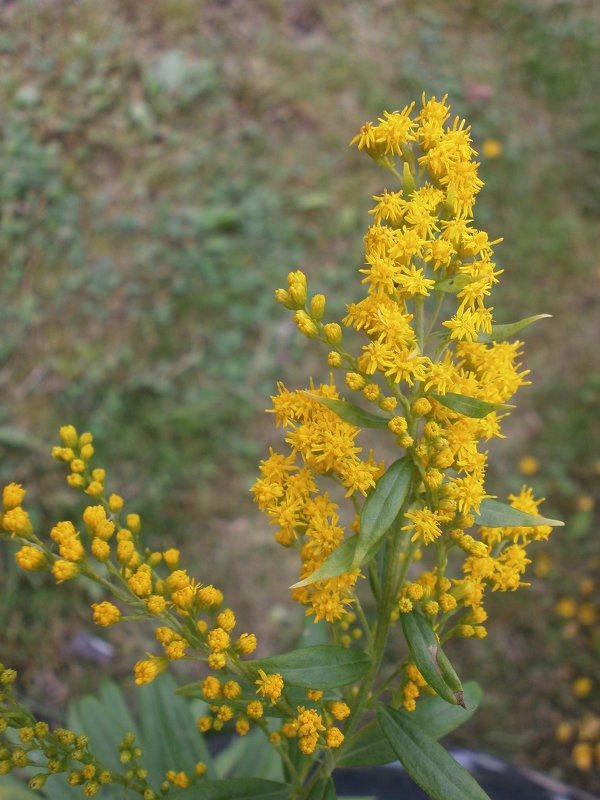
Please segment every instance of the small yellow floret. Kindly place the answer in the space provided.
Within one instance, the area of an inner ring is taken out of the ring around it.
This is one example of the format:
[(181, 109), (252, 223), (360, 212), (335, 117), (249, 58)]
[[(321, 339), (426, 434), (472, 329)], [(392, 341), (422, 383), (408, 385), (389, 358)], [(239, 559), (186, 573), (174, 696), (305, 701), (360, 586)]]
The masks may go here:
[(261, 718), (263, 714), (263, 707), (262, 703), (258, 700), (254, 700), (249, 703), (246, 708), (246, 714), (251, 718), (257, 720)]
[(141, 526), (140, 516), (137, 514), (127, 514), (126, 520), (127, 528), (130, 529), (133, 534), (139, 533)]
[(153, 656), (149, 655), (149, 659), (137, 662), (134, 667), (135, 683), (138, 685), (144, 685), (153, 681), (155, 677), (166, 669), (169, 663), (167, 657)]
[(123, 507), (124, 501), (122, 497), (116, 494), (111, 494), (108, 501), (109, 507), (112, 513), (116, 513), (120, 511)]
[(75, 427), (70, 425), (60, 427), (59, 433), (60, 437), (65, 445), (70, 448), (75, 448), (78, 444), (78, 436)]
[(217, 653), (228, 650), (230, 644), (230, 638), (227, 632), (221, 628), (217, 627), (209, 632), (207, 638), (209, 646), (213, 652)]
[(26, 493), (22, 486), (13, 482), (4, 487), (2, 497), (3, 506), (5, 511), (9, 511), (21, 505)]
[(280, 698), (284, 685), (284, 681), (279, 673), (267, 675), (262, 669), (258, 669), (259, 679), (254, 682), (259, 687), (255, 692), (262, 694), (263, 697), (267, 697), (271, 700), (271, 704), (273, 704)]
[(333, 727), (328, 729), (325, 735), (326, 741), (327, 746), (332, 749), (340, 747), (344, 740), (344, 735), (337, 727)]
[(154, 594), (147, 598), (146, 602), (146, 606), (149, 612), (154, 615), (158, 615), (162, 614), (165, 610), (166, 606), (166, 601), (163, 596)]
[(225, 609), (224, 611), (218, 614), (216, 621), (218, 626), (229, 633), (236, 626), (236, 621), (234, 612), (230, 609)]
[(57, 583), (61, 583), (67, 580), (74, 578), (79, 572), (79, 568), (77, 564), (71, 561), (57, 560), (53, 565), (51, 572), (55, 578)]
[(314, 689), (308, 689), (306, 693), (308, 699), (316, 702), (320, 700), (323, 696), (323, 691)]
[(93, 616), (94, 622), (99, 625), (106, 627), (118, 623), (121, 617), (121, 612), (115, 605), (107, 601), (103, 601), (103, 602), (91, 604), (94, 611)]
[(179, 563), (180, 555), (180, 551), (174, 548), (170, 548), (162, 553), (164, 562), (169, 569), (176, 569)]
[(244, 633), (238, 639), (235, 646), (238, 651), (242, 654), (247, 655), (252, 653), (256, 649), (257, 643), (255, 634)]
[(46, 559), (43, 552), (37, 548), (32, 546), (23, 546), (15, 555), (15, 559), (20, 568), (29, 571), (34, 571), (42, 569), (46, 566)]
[(345, 702), (339, 701), (333, 701), (327, 704), (327, 708), (336, 720), (340, 721), (346, 718), (350, 715), (350, 708)]

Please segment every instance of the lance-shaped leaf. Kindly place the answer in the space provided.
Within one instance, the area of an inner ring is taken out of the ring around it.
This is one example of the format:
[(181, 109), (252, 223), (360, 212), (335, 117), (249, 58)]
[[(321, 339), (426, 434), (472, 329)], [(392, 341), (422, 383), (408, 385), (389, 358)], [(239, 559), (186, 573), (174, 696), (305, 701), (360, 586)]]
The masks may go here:
[(313, 786), (308, 796), (308, 800), (336, 800), (337, 796), (335, 786), (331, 778), (323, 778)]
[[(450, 733), (469, 719), (476, 711), (481, 701), (482, 693), (481, 689), (475, 681), (468, 681), (464, 687), (464, 695), (467, 711), (456, 705), (451, 705), (436, 696), (426, 696), (418, 700), (415, 711), (409, 713), (400, 708), (400, 713), (407, 717), (432, 739), (437, 740)], [(349, 747), (345, 749), (339, 763), (339, 767), (368, 767), (382, 765), (396, 760), (396, 755), (376, 720), (364, 727)]]
[(458, 704), (464, 707), (464, 697), (462, 687), (458, 678), (452, 668), (448, 669), (449, 663), (445, 657), (437, 658), (442, 652), (437, 637), (430, 624), (420, 612), (414, 611), (401, 614), (402, 627), (412, 656), (419, 670), (429, 685), (443, 700), (454, 705)]
[(320, 581), (336, 577), (352, 570), (358, 540), (358, 536), (353, 536), (343, 541), (311, 575), (297, 582), (290, 587), (292, 589), (299, 588)]
[(225, 780), (203, 781), (200, 785), (177, 791), (177, 797), (183, 800), (221, 800), (288, 800), (292, 795), (292, 787), (286, 784), (259, 778), (236, 778)]
[(440, 745), (426, 734), (409, 718), (398, 711), (386, 706), (382, 706), (377, 709), (377, 717), (379, 724), (395, 754), (413, 780), (427, 793), (432, 800), (491, 800), (471, 775)]
[(482, 418), (494, 411), (512, 408), (515, 406), (505, 404), (493, 403), (459, 394), (453, 393), (447, 393), (443, 395), (431, 393), (428, 396), (450, 409), (465, 416), (475, 418)]
[(435, 291), (440, 291), (448, 293), (454, 293), (461, 290), (470, 284), (485, 280), (490, 276), (482, 275), (471, 276), (462, 273), (458, 273), (435, 283), (437, 284), (433, 287)]
[(522, 329), (543, 318), (552, 318), (551, 314), (537, 314), (513, 323), (501, 324), (492, 326), (492, 333), (479, 333), (478, 338), (478, 342), (488, 343), (489, 342), (503, 341), (512, 336)]
[(324, 405), (345, 421), (360, 428), (387, 429), (389, 420), (380, 416), (375, 415), (356, 405), (343, 400), (321, 396), (310, 392), (305, 392), (308, 396)]
[(413, 467), (412, 462), (407, 456), (393, 463), (378, 480), (375, 488), (369, 495), (363, 506), (360, 517), (360, 526), (354, 559), (354, 567), (360, 565), (368, 554), (380, 541), (393, 524), (405, 501), (410, 488)]
[(487, 498), (481, 502), (479, 513), (475, 515), (475, 524), (492, 528), (497, 527), (531, 527), (545, 525), (554, 527), (563, 526), (563, 521), (533, 515), (519, 510), (509, 505), (493, 499)]
[(359, 680), (370, 666), (370, 660), (367, 654), (360, 650), (347, 648), (340, 646), (317, 645), (294, 650), (287, 653), (245, 663), (255, 669), (262, 669), (268, 673), (280, 673), (285, 683), (306, 688), (330, 689), (349, 684)]

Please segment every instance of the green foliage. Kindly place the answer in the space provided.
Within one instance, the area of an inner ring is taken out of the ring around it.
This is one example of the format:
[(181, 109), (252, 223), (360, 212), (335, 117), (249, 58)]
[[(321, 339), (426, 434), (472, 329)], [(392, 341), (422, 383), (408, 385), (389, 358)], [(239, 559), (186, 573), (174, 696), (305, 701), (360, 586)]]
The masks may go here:
[(369, 553), (375, 553), (377, 546), (392, 526), (404, 505), (409, 494), (413, 470), (412, 460), (406, 456), (397, 460), (389, 466), (383, 476), (377, 481), (377, 485), (367, 498), (361, 511), (360, 520), (360, 529), (354, 558), (353, 567), (359, 566)]
[[(473, 681), (467, 681), (464, 687), (464, 699), (466, 708), (451, 705), (439, 697), (431, 696), (420, 699), (415, 711), (409, 713), (403, 710), (398, 711), (432, 739), (437, 740), (447, 735), (466, 722), (477, 710), (481, 701), (482, 691), (478, 684)], [(360, 731), (356, 738), (345, 751), (339, 763), (340, 767), (370, 767), (389, 763), (398, 759), (377, 721), (373, 720)]]
[(380, 706), (377, 710), (377, 720), (395, 754), (414, 781), (426, 791), (432, 800), (489, 800), (488, 796), (469, 773), (442, 747), (425, 733), (408, 718), (396, 710), (386, 706)]
[(253, 668), (281, 674), (286, 684), (308, 688), (331, 689), (357, 681), (368, 669), (370, 662), (368, 655), (361, 650), (329, 645), (315, 645), (294, 650), (288, 653), (248, 662)]
[(442, 650), (435, 633), (430, 624), (419, 611), (401, 614), (402, 628), (412, 656), (419, 670), (427, 682), (443, 700), (454, 705), (458, 704), (464, 707), (462, 687), (458, 678), (447, 660), (441, 661)]
[(551, 519), (526, 513), (506, 504), (492, 498), (486, 498), (481, 502), (479, 514), (474, 515), (476, 524), (488, 527), (528, 527), (544, 525), (555, 527), (560, 526), (564, 526), (564, 522), (560, 520)]

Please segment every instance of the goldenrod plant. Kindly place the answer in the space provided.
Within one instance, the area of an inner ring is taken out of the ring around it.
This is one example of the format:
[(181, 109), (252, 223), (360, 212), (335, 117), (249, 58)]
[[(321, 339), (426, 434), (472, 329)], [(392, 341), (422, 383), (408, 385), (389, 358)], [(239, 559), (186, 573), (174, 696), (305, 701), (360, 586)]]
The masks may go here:
[[(53, 730), (30, 714), (13, 696), (14, 671), (1, 667), (0, 776), (36, 765), (29, 786), (42, 791), (48, 776), (60, 773), (89, 798), (111, 786), (123, 797), (138, 795), (150, 800), (174, 791), (178, 797), (330, 800), (336, 796), (331, 774), (338, 765), (357, 767), (399, 760), (417, 783), (435, 800), (473, 800), (488, 796), (436, 740), (474, 712), (480, 692), (471, 681), (464, 686), (444, 651), (447, 640), (486, 637), (486, 594), (527, 587), (526, 574), (536, 540), (545, 540), (558, 521), (539, 516), (539, 501), (526, 486), (503, 503), (485, 487), (486, 441), (498, 436), (516, 390), (529, 381), (520, 363), (522, 343), (512, 337), (543, 314), (509, 324), (495, 324), (489, 298), (500, 276), (488, 235), (474, 226), (473, 207), (482, 185), (468, 125), (451, 115), (446, 99), (423, 98), (420, 110), (413, 104), (364, 125), (351, 143), (385, 169), (395, 185), (375, 197), (371, 224), (364, 237), (363, 297), (349, 301), (342, 321), (326, 321), (326, 297), (309, 293), (304, 273), (293, 271), (275, 299), (292, 312), (300, 332), (326, 346), (330, 381), (292, 392), (280, 383), (270, 409), (285, 430), (284, 452), (270, 450), (252, 490), (257, 506), (267, 515), (278, 545), (298, 550), (299, 576), (291, 591), (313, 629), (327, 637), (284, 654), (255, 659), (256, 635), (236, 629), (236, 617), (219, 588), (190, 577), (175, 548), (153, 551), (144, 545), (141, 521), (121, 496), (108, 490), (105, 469), (95, 465), (92, 436), (66, 425), (52, 455), (68, 468), (67, 482), (86, 499), (81, 521), (58, 520), (47, 537), (34, 531), (23, 503), (26, 490), (13, 483), (3, 490), (2, 535), (20, 548), (14, 557), (23, 570), (48, 570), (60, 585), (83, 575), (105, 589), (107, 599), (92, 604), (93, 621), (101, 627), (151, 620), (158, 646), (133, 666), (137, 685), (150, 684), (176, 660), (197, 660), (198, 680), (178, 692), (206, 701), (206, 712), (197, 719), (197, 740), (210, 731), (231, 730), (238, 741), (255, 730), (280, 761), (278, 779), (217, 777), (207, 750), (192, 770), (170, 769), (152, 786), (133, 732), (113, 744), (124, 769), (110, 768), (91, 751), (87, 737), (64, 727)], [(391, 633), (406, 640), (405, 656), (398, 664), (383, 657)], [(368, 433), (375, 428), (385, 461), (369, 447)]]

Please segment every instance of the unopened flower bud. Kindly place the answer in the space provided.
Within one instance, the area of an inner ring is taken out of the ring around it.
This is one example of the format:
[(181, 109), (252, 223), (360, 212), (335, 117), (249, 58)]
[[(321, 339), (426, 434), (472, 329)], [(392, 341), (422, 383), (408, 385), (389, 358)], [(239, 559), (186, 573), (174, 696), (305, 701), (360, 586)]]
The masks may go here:
[(337, 323), (329, 323), (324, 326), (324, 333), (328, 343), (334, 346), (339, 346), (342, 341), (342, 331), (341, 326)]
[(310, 308), (310, 314), (315, 320), (320, 321), (323, 317), (325, 309), (326, 299), (323, 294), (317, 294), (311, 299)]

